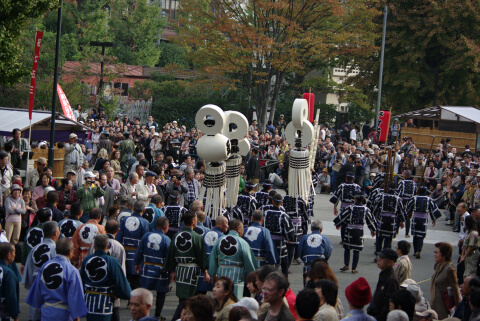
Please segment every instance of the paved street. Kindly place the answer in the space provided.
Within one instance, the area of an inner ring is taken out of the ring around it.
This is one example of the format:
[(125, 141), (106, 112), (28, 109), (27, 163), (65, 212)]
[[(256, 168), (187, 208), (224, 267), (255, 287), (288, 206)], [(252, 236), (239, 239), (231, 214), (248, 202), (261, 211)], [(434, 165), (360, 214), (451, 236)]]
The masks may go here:
[[(362, 275), (368, 280), (373, 292), (378, 278), (379, 270), (373, 262), (374, 240), (372, 237), (366, 237), (364, 249), (360, 256), (360, 261), (357, 269), (359, 273), (354, 275), (350, 272), (342, 273), (338, 271), (343, 265), (343, 247), (339, 244), (340, 240), (340, 232), (336, 230), (332, 223), (333, 217), (333, 205), (328, 202), (330, 196), (322, 194), (316, 196), (314, 209), (315, 215), (315, 219), (323, 220), (324, 228), (323, 234), (327, 235), (330, 239), (334, 248), (332, 256), (329, 261), (329, 263), (336, 274), (339, 282), (339, 295), (347, 311), (349, 306), (344, 293), (346, 286)], [(443, 216), (438, 222), (437, 226), (433, 228), (430, 226), (420, 260), (413, 258), (413, 277), (417, 282), (426, 281), (420, 284), (425, 297), (429, 299), (430, 295), (429, 291), (430, 283), (429, 279), (433, 272), (433, 257), (434, 245), (436, 242), (445, 241), (450, 242), (454, 247), (453, 261), (456, 262), (458, 257), (458, 251), (456, 247), (458, 239), (458, 234), (451, 232), (451, 228), (445, 225), (445, 219)], [(289, 275), (292, 290), (296, 293), (303, 288), (302, 273), (302, 265), (292, 265), (290, 270), (293, 273)], [(177, 303), (174, 290), (170, 293), (168, 293), (163, 313), (167, 320), (170, 321)], [(21, 286), (21, 311), (20, 320), (27, 320), (28, 312), (28, 307), (24, 302), (27, 291)], [(121, 320), (130, 320), (130, 315), (126, 301), (122, 301)], [(405, 238), (403, 229), (400, 234), (393, 242), (392, 246), (395, 246), (397, 241)], [(371, 235), (366, 229), (365, 235)], [(150, 314), (153, 315), (153, 308)], [(412, 238), (407, 239), (411, 242)]]

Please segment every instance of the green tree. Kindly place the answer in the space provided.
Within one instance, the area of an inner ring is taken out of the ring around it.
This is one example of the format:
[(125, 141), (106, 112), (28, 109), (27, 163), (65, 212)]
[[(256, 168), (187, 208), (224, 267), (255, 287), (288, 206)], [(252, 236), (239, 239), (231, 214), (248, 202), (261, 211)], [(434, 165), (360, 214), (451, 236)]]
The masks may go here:
[[(30, 19), (36, 18), (53, 9), (58, 5), (58, 0), (1, 0), (0, 5), (0, 85), (11, 86), (29, 73), (29, 67), (22, 58), (23, 48), (23, 43), (19, 41), (23, 29), (27, 21)], [(29, 42), (33, 47), (34, 38)]]
[(284, 80), (292, 73), (303, 75), (316, 68), (322, 68), (336, 59), (346, 60), (361, 52), (365, 54), (374, 48), (371, 18), (377, 12), (370, 7), (369, 1), (357, 0), (350, 1), (284, 0), (273, 1), (267, 0), (227, 0), (213, 1), (185, 0), (181, 2), (182, 9), (180, 19), (181, 24), (178, 35), (174, 41), (187, 48), (187, 57), (199, 71), (219, 81), (223, 81), (243, 90), (251, 97), (252, 104), (256, 106), (259, 125), (264, 128), (267, 121), (267, 108), (271, 109), (270, 120), (274, 117), (277, 100), (280, 96)]
[[(431, 0), (407, 0), (387, 1), (383, 0), (378, 3), (377, 8), (380, 13), (386, 3), (389, 7), (386, 40), (382, 103), (393, 107), (395, 112), (404, 112), (432, 106), (434, 102), (435, 82), (435, 73), (438, 73), (438, 98), (437, 105), (463, 105), (480, 106), (480, 90), (477, 86), (480, 82), (480, 1), (474, 0), (435, 1)], [(373, 55), (363, 62), (359, 62), (362, 72), (354, 81), (355, 85), (370, 94), (371, 103), (376, 102), (379, 67), (379, 55)], [(382, 31), (383, 19), (380, 17), (376, 20), (378, 33)]]

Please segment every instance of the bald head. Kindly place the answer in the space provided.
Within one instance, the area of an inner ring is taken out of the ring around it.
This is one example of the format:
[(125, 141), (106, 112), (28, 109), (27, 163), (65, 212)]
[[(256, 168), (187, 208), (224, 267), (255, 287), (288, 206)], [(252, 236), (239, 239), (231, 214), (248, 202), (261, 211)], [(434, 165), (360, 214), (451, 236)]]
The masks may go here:
[(223, 216), (218, 216), (216, 220), (216, 227), (225, 234), (228, 229), (229, 225), (228, 223), (228, 219), (227, 218)]
[(194, 200), (191, 206), (191, 210), (194, 211), (203, 211), (203, 202), (199, 200), (195, 200), (195, 202)]

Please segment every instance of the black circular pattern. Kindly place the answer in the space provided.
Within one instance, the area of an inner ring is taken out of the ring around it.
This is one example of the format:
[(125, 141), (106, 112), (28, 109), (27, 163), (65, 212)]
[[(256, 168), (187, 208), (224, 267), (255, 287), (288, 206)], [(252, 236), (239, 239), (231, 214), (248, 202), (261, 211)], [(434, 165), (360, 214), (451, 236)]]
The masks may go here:
[(86, 273), (90, 280), (94, 282), (99, 282), (103, 280), (106, 276), (107, 274), (107, 262), (101, 257), (96, 256), (89, 259), (85, 266)]
[(35, 227), (29, 231), (26, 237), (27, 243), (31, 248), (33, 248), (42, 242), (44, 237), (43, 230), (39, 228)]
[(144, 212), (142, 216), (145, 219), (150, 223), (152, 223), (153, 222), (155, 217), (155, 213), (153, 208), (147, 207)]
[(177, 249), (181, 252), (185, 252), (189, 251), (192, 247), (193, 245), (192, 240), (192, 236), (190, 233), (186, 232), (182, 232), (177, 235), (175, 239), (175, 245)]
[(42, 244), (35, 248), (33, 253), (32, 254), (33, 264), (34, 262), (35, 267), (39, 268), (49, 260), (50, 246), (46, 244)]
[(46, 287), (50, 290), (54, 290), (58, 289), (61, 285), (63, 280), (63, 268), (59, 263), (53, 262), (48, 264), (44, 267), (44, 268), (42, 272), (42, 280)]
[(220, 252), (227, 256), (231, 256), (235, 255), (238, 251), (238, 241), (232, 236), (227, 236), (222, 239), (221, 240), (219, 246)]
[(70, 238), (72, 238), (76, 230), (76, 227), (73, 221), (71, 220), (66, 220), (65, 223), (64, 221), (60, 227), (60, 231), (63, 237)]

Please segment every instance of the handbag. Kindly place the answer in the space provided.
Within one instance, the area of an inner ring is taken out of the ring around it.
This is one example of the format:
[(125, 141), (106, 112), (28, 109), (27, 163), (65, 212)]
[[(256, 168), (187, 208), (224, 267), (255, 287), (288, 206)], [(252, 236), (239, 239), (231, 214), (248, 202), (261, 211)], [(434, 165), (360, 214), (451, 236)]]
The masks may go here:
[(455, 306), (455, 302), (453, 294), (451, 295), (448, 294), (448, 290), (444, 290), (446, 291), (441, 291), (441, 293), (444, 305), (447, 311), (449, 311)]

